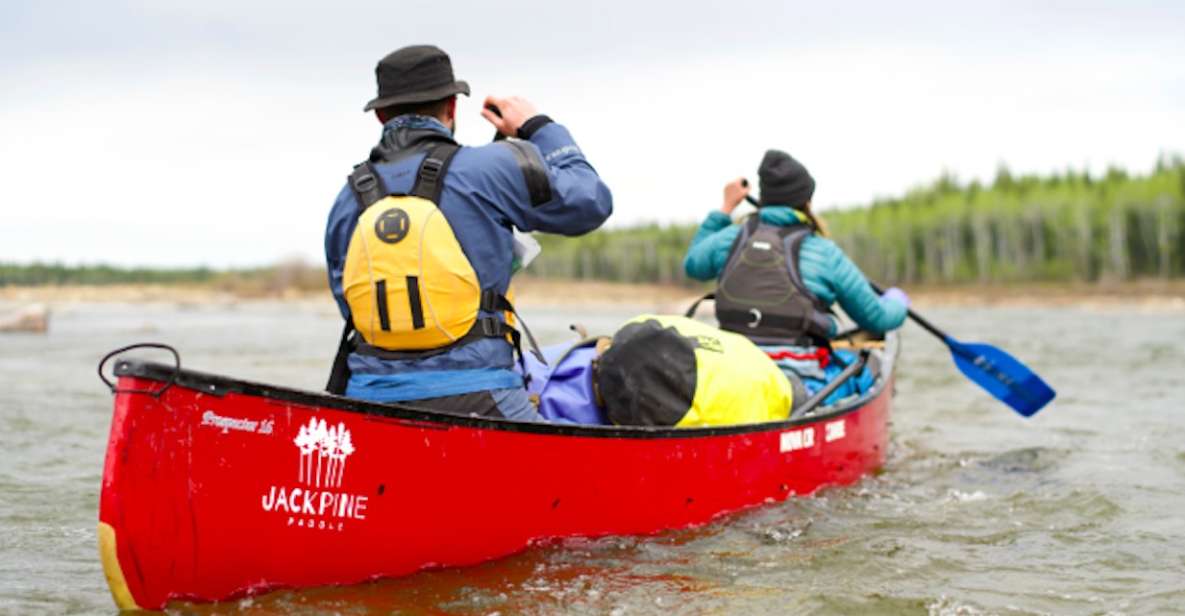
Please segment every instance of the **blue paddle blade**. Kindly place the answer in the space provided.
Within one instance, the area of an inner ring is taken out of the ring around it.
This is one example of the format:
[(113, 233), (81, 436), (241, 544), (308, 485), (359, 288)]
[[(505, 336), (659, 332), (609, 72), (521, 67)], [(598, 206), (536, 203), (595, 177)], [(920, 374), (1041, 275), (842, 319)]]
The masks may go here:
[(1022, 363), (1007, 353), (990, 345), (975, 343), (962, 343), (947, 336), (946, 341), (951, 350), (956, 365), (965, 376), (1025, 417), (1032, 416), (1056, 397), (1056, 392), (1037, 375)]

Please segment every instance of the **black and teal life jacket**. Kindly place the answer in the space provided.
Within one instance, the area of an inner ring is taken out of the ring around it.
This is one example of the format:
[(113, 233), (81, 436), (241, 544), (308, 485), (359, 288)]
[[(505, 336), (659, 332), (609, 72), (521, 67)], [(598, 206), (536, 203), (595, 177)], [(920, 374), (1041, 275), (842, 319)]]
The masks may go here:
[[(732, 247), (726, 264), (718, 279), (717, 288), (711, 296), (715, 298), (715, 312), (721, 329), (741, 334), (758, 344), (791, 344), (795, 345), (826, 344), (830, 333), (832, 318), (826, 307), (805, 286), (799, 268), (799, 255), (802, 244), (814, 231), (808, 224), (780, 226), (762, 222), (759, 215), (753, 214), (746, 220)], [(699, 302), (688, 311), (691, 315)]]

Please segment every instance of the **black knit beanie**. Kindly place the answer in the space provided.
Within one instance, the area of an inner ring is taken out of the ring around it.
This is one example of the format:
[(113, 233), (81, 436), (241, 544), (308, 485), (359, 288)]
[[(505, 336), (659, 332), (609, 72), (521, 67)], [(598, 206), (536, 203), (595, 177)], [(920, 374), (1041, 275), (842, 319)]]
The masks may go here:
[(767, 150), (758, 169), (761, 205), (785, 205), (793, 207), (801, 207), (812, 198), (815, 187), (815, 181), (804, 166), (788, 154), (778, 150)]

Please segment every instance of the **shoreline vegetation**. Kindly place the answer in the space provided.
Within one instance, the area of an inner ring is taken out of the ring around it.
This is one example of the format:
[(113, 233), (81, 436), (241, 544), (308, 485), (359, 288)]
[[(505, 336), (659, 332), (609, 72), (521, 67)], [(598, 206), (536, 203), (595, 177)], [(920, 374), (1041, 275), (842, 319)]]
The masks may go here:
[[(877, 200), (866, 206), (817, 212), (838, 244), (868, 276), (887, 286), (1041, 283), (1113, 283), (1153, 278), (1169, 280), (1185, 277), (1185, 158), (1162, 156), (1148, 175), (1132, 175), (1114, 167), (1100, 177), (1072, 170), (1047, 176), (1015, 175), (1002, 166), (991, 184), (961, 183), (949, 173), (898, 198)], [(699, 224), (650, 225), (602, 230), (576, 239), (539, 235), (543, 253), (531, 266), (532, 274), (547, 278), (686, 284), (682, 260)], [(716, 195), (705, 195), (702, 216), (707, 216)]]
[[(1185, 311), (1185, 279), (1171, 280), (1144, 279), (1134, 281), (1101, 283), (1049, 283), (918, 285), (907, 287), (914, 305), (924, 307), (1067, 307), (1108, 308), (1131, 307), (1153, 310)], [(234, 287), (203, 283), (124, 283), (104, 285), (67, 284), (63, 285), (0, 286), (0, 312), (33, 304), (118, 303), (172, 303), (184, 305), (225, 304), (278, 301), (320, 304), (330, 311), (336, 310), (327, 287), (268, 289), (256, 286)], [(691, 288), (681, 285), (545, 279), (534, 277), (517, 277), (514, 286), (517, 303), (525, 309), (578, 306), (605, 307), (620, 306), (667, 313), (681, 313), (709, 287)], [(709, 315), (711, 307), (705, 306), (700, 313)]]
[[(1141, 176), (1110, 168), (1101, 178), (1072, 170), (1048, 176), (1015, 176), (1002, 166), (992, 184), (962, 183), (948, 174), (899, 198), (878, 200), (866, 206), (820, 213), (832, 236), (870, 277), (882, 284), (903, 286), (920, 305), (999, 305), (1138, 304), (1177, 307), (1185, 303), (1185, 158), (1161, 156), (1152, 172)], [(711, 286), (685, 277), (681, 262), (698, 224), (646, 225), (599, 230), (576, 239), (536, 234), (544, 251), (515, 282), (523, 305), (621, 304), (657, 306), (674, 313)], [(329, 301), (324, 267), (293, 258), (268, 267), (228, 270), (207, 268), (123, 268), (104, 265), (16, 264), (0, 262), (0, 302), (139, 301), (220, 302), (262, 299)]]

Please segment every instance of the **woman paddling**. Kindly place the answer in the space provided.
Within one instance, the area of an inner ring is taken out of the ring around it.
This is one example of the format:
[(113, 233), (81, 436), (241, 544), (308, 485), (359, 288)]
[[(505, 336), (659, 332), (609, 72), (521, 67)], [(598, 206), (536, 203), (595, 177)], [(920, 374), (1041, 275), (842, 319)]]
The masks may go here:
[[(829, 307), (836, 303), (863, 329), (877, 334), (901, 327), (910, 301), (903, 291), (893, 287), (878, 297), (861, 271), (834, 242), (827, 238), (825, 230), (810, 208), (816, 183), (804, 166), (784, 151), (768, 150), (758, 168), (760, 195), (758, 212), (734, 225), (731, 214), (750, 191), (743, 177), (726, 184), (722, 209), (710, 213), (692, 240), (683, 265), (688, 276), (700, 280), (719, 279), (715, 293), (717, 317), (721, 328), (743, 334), (762, 347), (780, 366), (801, 376), (812, 393), (842, 368), (831, 361), (827, 342), (836, 335), (839, 326)], [(872, 379), (868, 373), (851, 385), (839, 388), (828, 400), (843, 398)]]

